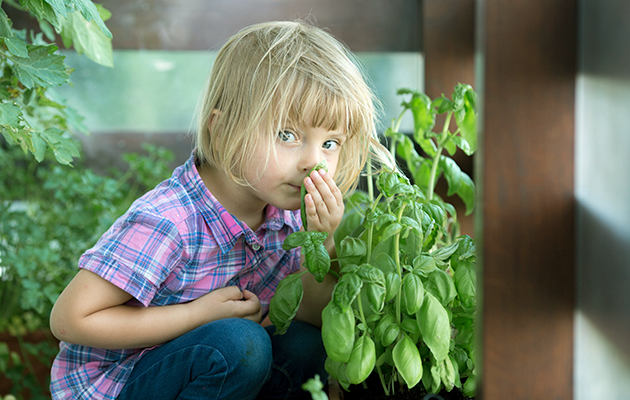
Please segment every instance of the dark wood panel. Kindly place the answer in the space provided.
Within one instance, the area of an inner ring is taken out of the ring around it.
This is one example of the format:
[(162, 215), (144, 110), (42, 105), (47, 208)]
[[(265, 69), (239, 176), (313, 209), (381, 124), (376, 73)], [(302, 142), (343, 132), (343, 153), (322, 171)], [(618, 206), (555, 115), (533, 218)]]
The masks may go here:
[(542, 0), (485, 0), (482, 7), (485, 43), (483, 152), (482, 168), (483, 181), (482, 196), (484, 204), (483, 219), (483, 396), (484, 400), (507, 399), (572, 399), (572, 366), (574, 287), (574, 238), (575, 234), (573, 185), (574, 171), (574, 118), (576, 54), (576, 1)]
[[(216, 0), (150, 0), (144, 1), (109, 0), (100, 2), (112, 13), (112, 18), (106, 22), (114, 37), (113, 44), (115, 49), (209, 50), (219, 48), (227, 38), (242, 28), (254, 23), (278, 19), (287, 20), (311, 17), (317, 21), (316, 25), (327, 29), (343, 41), (354, 51), (420, 51), (422, 41), (420, 36), (421, 4), (419, 0)], [(25, 25), (24, 15), (4, 6), (16, 25), (20, 27)]]

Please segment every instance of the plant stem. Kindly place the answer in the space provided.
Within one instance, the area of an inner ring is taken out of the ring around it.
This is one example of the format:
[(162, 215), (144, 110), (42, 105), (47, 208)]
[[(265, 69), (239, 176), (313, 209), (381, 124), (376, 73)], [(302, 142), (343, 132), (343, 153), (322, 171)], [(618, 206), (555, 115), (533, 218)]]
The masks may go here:
[(372, 172), (371, 158), (368, 157), (367, 164), (366, 169), (367, 167), (367, 179), (368, 195), (371, 203), (374, 199), (373, 181)]
[(437, 169), (442, 152), (445, 144), (448, 137), (448, 129), (453, 112), (449, 111), (447, 114), (442, 133), (438, 136), (437, 145), (438, 145), (435, 156), (433, 157), (428, 188), (427, 196), (426, 196), (429, 201), (433, 199), (434, 189), (435, 189), (436, 181)]
[[(400, 246), (400, 231), (394, 236), (394, 240), (392, 252), (394, 257), (394, 261), (396, 266), (397, 272), (401, 279), (401, 286), (402, 284), (402, 269), (400, 263), (400, 258), (399, 254)], [(396, 296), (396, 313), (398, 325), (402, 322), (401, 319), (401, 290), (399, 290)], [(407, 205), (407, 203), (403, 203), (398, 213), (397, 218), (398, 223), (402, 222), (401, 221), (403, 212)]]
[(388, 396), (390, 395), (389, 391), (387, 387), (387, 383), (386, 383), (382, 372), (380, 368), (380, 366), (376, 366), (377, 371), (384, 391), (385, 395)]
[[(392, 132), (399, 132), (400, 127), (402, 120), (403, 117), (407, 110), (407, 108), (404, 108), (402, 112), (400, 114), (397, 119), (392, 119), (392, 123), (391, 128)], [(397, 142), (396, 138), (392, 138), (392, 142), (390, 145), (390, 152), (395, 159), (396, 151), (396, 146)]]

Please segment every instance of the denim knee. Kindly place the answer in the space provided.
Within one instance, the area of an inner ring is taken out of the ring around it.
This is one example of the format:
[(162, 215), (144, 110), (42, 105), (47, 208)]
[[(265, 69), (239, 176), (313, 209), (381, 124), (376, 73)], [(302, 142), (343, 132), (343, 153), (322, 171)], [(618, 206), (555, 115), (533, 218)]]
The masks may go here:
[(269, 375), (273, 359), (272, 347), (270, 338), (266, 330), (259, 324), (247, 319), (228, 319), (230, 327), (225, 332), (227, 345), (230, 347), (228, 362), (232, 364), (232, 368), (237, 369), (242, 371), (241, 376), (246, 376), (248, 381), (256, 386), (265, 382)]

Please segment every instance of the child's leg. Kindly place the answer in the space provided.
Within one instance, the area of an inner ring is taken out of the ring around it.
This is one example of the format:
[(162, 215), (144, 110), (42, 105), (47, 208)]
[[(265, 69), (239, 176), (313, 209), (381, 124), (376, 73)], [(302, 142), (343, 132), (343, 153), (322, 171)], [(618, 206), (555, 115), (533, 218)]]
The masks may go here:
[(309, 324), (294, 320), (284, 335), (272, 335), (276, 328), (270, 325), (266, 328), (270, 335), (272, 344), (273, 360), (271, 376), (260, 392), (258, 399), (311, 399), (310, 394), (302, 389), (301, 385), (309, 379), (318, 374), (322, 382), (326, 382), (328, 375), (324, 368), (326, 355), (321, 336), (321, 330)]
[(215, 321), (198, 328), (145, 354), (134, 368), (129, 379), (118, 398), (119, 400), (206, 399), (253, 399), (269, 376), (272, 357), (270, 339), (264, 328), (250, 320), (234, 318)]

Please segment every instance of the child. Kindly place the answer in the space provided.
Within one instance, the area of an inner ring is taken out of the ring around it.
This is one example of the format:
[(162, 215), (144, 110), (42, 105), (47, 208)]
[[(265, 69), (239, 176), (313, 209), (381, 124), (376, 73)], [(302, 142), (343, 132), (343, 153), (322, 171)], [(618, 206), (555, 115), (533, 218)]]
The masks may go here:
[[(250, 26), (234, 36), (220, 49), (198, 110), (197, 140), (192, 157), (165, 181), (136, 201), (79, 261), (80, 270), (57, 300), (51, 315), (51, 330), (62, 341), (52, 369), (51, 391), (54, 399), (214, 399), (299, 398), (308, 396), (299, 386), (316, 374), (325, 377), (325, 354), (320, 335), (321, 311), (330, 298), (335, 282), (330, 276), (320, 285), (308, 274), (304, 274), (304, 298), (294, 322), (285, 335), (273, 335), (274, 327), (261, 325), (279, 280), (300, 269), (299, 250), (283, 251), (283, 239), (300, 228), (300, 185), (307, 185), (306, 210), (309, 229), (330, 233), (325, 244), (333, 258), (335, 251), (332, 235), (344, 215), (343, 194), (354, 186), (369, 154), (380, 148), (374, 129), (374, 97), (346, 49), (326, 32), (301, 22), (272, 22)], [(327, 159), (329, 172), (308, 172), (322, 159)]]

